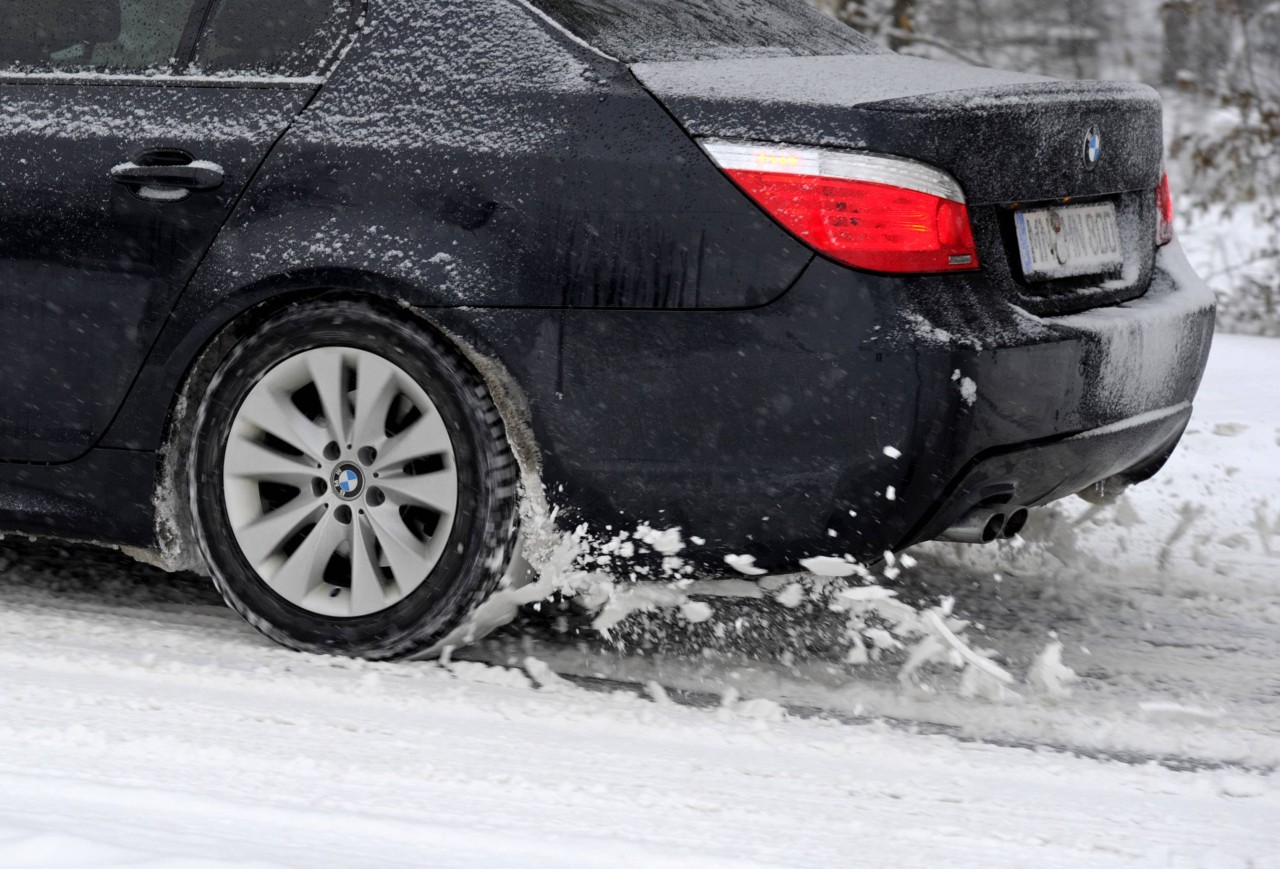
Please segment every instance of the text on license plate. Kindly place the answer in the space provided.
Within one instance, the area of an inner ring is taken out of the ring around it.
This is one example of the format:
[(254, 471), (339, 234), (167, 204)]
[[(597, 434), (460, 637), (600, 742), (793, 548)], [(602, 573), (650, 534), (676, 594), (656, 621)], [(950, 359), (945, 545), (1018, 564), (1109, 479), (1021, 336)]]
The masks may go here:
[(1123, 256), (1115, 204), (1103, 203), (1021, 211), (1014, 214), (1024, 276), (1029, 280), (1045, 280), (1115, 272), (1123, 266)]

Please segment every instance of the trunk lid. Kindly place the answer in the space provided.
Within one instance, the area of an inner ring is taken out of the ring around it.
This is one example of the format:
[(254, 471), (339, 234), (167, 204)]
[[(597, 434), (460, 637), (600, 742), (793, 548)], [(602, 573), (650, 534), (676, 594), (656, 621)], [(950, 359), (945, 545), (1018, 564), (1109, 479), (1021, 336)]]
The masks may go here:
[[(1110, 82), (1069, 82), (1003, 71), (948, 64), (894, 55), (765, 58), (633, 64), (633, 74), (693, 136), (745, 139), (874, 151), (916, 159), (949, 171), (960, 183), (973, 206), (1108, 196), (1131, 191), (1154, 191), (1160, 182), (1163, 151), (1161, 105), (1157, 92), (1145, 86)], [(1092, 129), (1101, 134), (1102, 150), (1096, 165), (1088, 165), (1084, 145)]]

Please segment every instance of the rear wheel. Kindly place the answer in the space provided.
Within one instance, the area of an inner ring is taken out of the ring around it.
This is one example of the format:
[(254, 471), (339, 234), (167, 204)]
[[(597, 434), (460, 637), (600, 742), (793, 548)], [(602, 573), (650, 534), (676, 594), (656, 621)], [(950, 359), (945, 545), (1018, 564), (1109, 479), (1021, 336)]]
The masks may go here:
[(217, 371), (197, 416), (190, 482), (192, 512), (200, 547), (227, 602), (267, 636), (295, 649), (379, 658), (404, 657), (424, 652), (459, 624), (495, 589), (512, 555), (516, 532), (515, 465), (499, 416), (482, 381), (452, 347), (414, 321), (358, 303), (336, 302), (299, 307), (270, 321), (236, 348)]

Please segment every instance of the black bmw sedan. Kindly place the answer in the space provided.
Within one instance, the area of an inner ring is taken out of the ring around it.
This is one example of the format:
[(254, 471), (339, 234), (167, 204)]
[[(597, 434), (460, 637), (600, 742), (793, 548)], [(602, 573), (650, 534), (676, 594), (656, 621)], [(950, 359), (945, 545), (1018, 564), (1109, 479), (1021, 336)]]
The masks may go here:
[(210, 573), (231, 605), (269, 636), (295, 648), (388, 659), (426, 652), (492, 593), (517, 555), (521, 499), (542, 484), (560, 522), (603, 537), (638, 526), (674, 534), (684, 563), (756, 575), (788, 570), (813, 557), (866, 564), (925, 539), (986, 541), (1017, 533), (1029, 509), (1077, 493), (1103, 499), (1156, 473), (1185, 429), (1211, 342), (1214, 302), (1174, 242), (1157, 94), (1135, 84), (1068, 82), (897, 56), (791, 0), (0, 0), (0, 527), (122, 545)]

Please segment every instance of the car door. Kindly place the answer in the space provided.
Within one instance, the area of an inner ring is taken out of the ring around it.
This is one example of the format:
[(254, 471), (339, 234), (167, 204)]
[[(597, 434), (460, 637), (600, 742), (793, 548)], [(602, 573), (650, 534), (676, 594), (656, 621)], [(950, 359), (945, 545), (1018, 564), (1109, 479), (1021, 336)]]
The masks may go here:
[(321, 74), (355, 26), (356, 0), (56, 0), (0, 0), (0, 333), (0, 461), (65, 462), (84, 454), (108, 426), (170, 310), (258, 166), (322, 82)]

